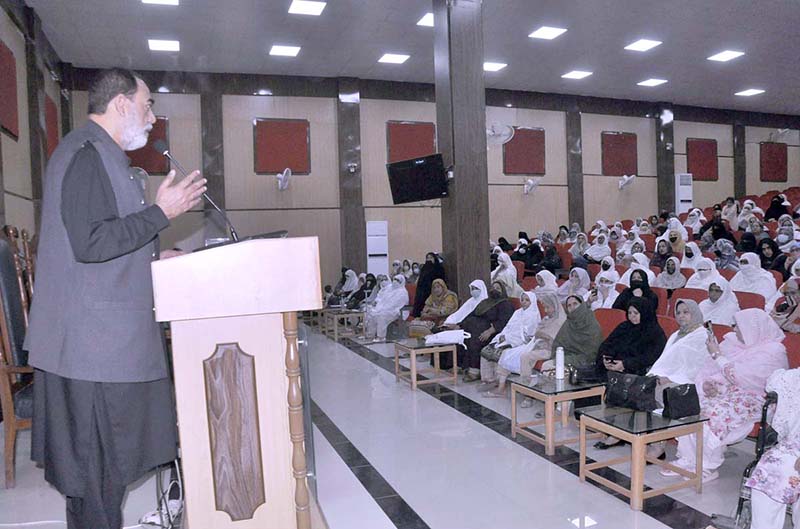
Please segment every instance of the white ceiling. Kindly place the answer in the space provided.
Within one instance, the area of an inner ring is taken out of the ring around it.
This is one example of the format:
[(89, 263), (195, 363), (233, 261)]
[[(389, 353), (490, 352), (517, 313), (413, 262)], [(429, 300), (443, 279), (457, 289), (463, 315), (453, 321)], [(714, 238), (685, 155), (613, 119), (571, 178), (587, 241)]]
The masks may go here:
[[(509, 64), (503, 71), (485, 74), (487, 87), (670, 102), (691, 105), (800, 115), (800, 1), (788, 0), (484, 0), (485, 60)], [(62, 59), (80, 67), (128, 66), (135, 69), (249, 73), (377, 79), (422, 82), (433, 82), (433, 28), (416, 26), (417, 20), (431, 9), (431, 0), (330, 0), (321, 17), (287, 14), (291, 0), (181, 0), (179, 7), (144, 5), (138, 0), (26, 0), (42, 18), (45, 32)], [(530, 39), (527, 35), (542, 25), (566, 27), (569, 31), (553, 41)], [(147, 38), (181, 40), (180, 53), (152, 52), (147, 49)], [(272, 44), (303, 46), (297, 58), (271, 57), (267, 53)], [(744, 50), (747, 55), (724, 64), (707, 61), (706, 57), (725, 49)], [(624, 46), (640, 38), (659, 40), (664, 44), (644, 53), (623, 50)], [(406, 53), (412, 57), (403, 65), (379, 64), (377, 60), (385, 52)], [(580, 81), (561, 79), (562, 74), (573, 69), (590, 70), (595, 74)], [(652, 77), (668, 79), (669, 83), (653, 88), (638, 87), (635, 83)], [(732, 95), (747, 88), (763, 88), (767, 93), (749, 98)]]

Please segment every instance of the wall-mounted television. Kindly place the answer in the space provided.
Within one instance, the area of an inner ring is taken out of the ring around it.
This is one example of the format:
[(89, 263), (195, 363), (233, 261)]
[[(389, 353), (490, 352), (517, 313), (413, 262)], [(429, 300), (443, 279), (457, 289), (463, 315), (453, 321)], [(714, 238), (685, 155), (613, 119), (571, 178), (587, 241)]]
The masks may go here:
[(441, 198), (448, 196), (447, 183), (447, 174), (441, 154), (434, 154), (428, 156), (386, 164), (393, 201), (394, 205)]

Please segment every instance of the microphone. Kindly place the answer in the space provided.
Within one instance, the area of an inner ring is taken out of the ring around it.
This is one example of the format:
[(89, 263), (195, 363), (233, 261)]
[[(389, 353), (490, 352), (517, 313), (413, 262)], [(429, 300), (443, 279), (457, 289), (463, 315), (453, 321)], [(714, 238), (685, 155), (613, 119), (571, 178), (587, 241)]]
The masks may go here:
[[(188, 176), (188, 172), (183, 167), (171, 154), (169, 151), (169, 147), (165, 141), (158, 139), (153, 144), (153, 148), (158, 152), (169, 159), (183, 175), (184, 177)], [(215, 203), (208, 194), (204, 192), (202, 195), (205, 199), (222, 217), (226, 223), (233, 241), (238, 243), (239, 237), (233, 225), (228, 218), (226, 212)]]

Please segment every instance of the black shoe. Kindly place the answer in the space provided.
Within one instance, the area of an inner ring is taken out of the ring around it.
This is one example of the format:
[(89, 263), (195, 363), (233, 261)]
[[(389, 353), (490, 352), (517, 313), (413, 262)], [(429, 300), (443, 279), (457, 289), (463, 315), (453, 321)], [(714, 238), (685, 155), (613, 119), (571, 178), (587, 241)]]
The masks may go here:
[(608, 444), (603, 441), (599, 441), (593, 445), (595, 449), (604, 450), (620, 445), (624, 442), (621, 440), (617, 440), (616, 442)]

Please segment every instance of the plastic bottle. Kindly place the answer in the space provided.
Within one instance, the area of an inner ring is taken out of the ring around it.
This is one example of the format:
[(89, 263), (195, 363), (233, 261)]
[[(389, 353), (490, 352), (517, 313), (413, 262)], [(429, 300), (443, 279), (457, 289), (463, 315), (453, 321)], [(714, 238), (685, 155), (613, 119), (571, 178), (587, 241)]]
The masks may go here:
[(559, 347), (556, 349), (555, 368), (555, 378), (558, 380), (563, 380), (565, 376), (564, 351), (563, 347)]

